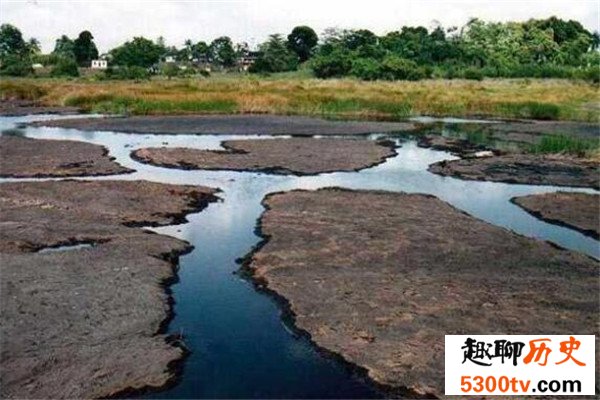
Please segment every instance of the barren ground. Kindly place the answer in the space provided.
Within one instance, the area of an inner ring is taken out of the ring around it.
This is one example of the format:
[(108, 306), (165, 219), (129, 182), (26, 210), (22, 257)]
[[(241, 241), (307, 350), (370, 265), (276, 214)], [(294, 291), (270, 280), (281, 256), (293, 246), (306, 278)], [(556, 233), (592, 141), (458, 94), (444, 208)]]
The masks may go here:
[(251, 140), (223, 141), (224, 150), (203, 150), (188, 148), (146, 148), (137, 150), (132, 153), (133, 158), (142, 162), (160, 166), (187, 169), (259, 171), (282, 174), (293, 174), (304, 175), (335, 171), (354, 171), (378, 164), (395, 154), (392, 144), (386, 142), (382, 144), (368, 140), (332, 139), (293, 138), (289, 139)]
[(429, 166), (429, 171), (439, 175), (456, 177), (461, 179), (489, 181), (536, 185), (545, 185), (566, 186), (600, 188), (600, 166), (597, 162), (580, 160), (572, 157), (515, 154), (503, 156), (471, 159), (463, 159), (437, 162)]
[(23, 137), (2, 135), (0, 139), (0, 177), (61, 177), (106, 175), (119, 174), (133, 172), (133, 170), (123, 167), (115, 162), (113, 158), (109, 157), (107, 149), (102, 146), (78, 141), (34, 139)]
[(50, 126), (72, 128), (87, 131), (113, 131), (148, 134), (235, 134), (248, 135), (252, 134), (309, 136), (316, 135), (365, 135), (371, 133), (378, 133), (407, 131), (415, 128), (414, 123), (402, 122), (344, 121), (337, 121), (318, 118), (297, 116), (255, 115), (247, 114), (245, 115), (193, 115), (171, 116), (139, 116), (116, 118), (104, 118), (74, 119), (34, 122), (33, 126)]
[(533, 332), (564, 334), (575, 332), (597, 335), (598, 286), (597, 261), (576, 253), (559, 249), (547, 243), (523, 237), (476, 219), (431, 196), (423, 195), (326, 189), (316, 191), (295, 191), (268, 196), (263, 202), (267, 208), (261, 219), (260, 231), (266, 241), (252, 256), (247, 265), (256, 280), (288, 301), (298, 327), (308, 332), (316, 344), (367, 370), (369, 376), (377, 382), (398, 390), (444, 396), (444, 334), (529, 334)]
[[(168, 343), (161, 330), (171, 313), (170, 300), (164, 288), (175, 278), (174, 269), (178, 255), (191, 249), (189, 244), (180, 240), (144, 231), (133, 226), (171, 224), (182, 220), (187, 213), (200, 210), (216, 198), (210, 188), (161, 184), (142, 181), (47, 181), (40, 182), (0, 184), (0, 284), (1, 348), (0, 373), (2, 398), (91, 398), (111, 396), (124, 391), (150, 387), (160, 387), (175, 379), (174, 363), (183, 356), (183, 350)], [(38, 250), (84, 243), (90, 247), (75, 249), (63, 248), (48, 252)]]
[(600, 195), (594, 194), (556, 192), (558, 193), (550, 193), (517, 197), (510, 200), (533, 215), (547, 222), (566, 226), (577, 230), (596, 239), (600, 239)]

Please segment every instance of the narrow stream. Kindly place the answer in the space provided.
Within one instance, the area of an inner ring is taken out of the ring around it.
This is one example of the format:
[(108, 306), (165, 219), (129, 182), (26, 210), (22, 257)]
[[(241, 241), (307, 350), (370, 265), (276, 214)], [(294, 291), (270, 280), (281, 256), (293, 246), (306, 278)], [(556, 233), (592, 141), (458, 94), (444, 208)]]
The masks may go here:
[[(398, 155), (375, 167), (356, 172), (330, 173), (306, 177), (284, 176), (232, 171), (188, 171), (155, 167), (138, 163), (128, 156), (135, 148), (157, 146), (181, 146), (212, 149), (219, 149), (221, 141), (231, 139), (269, 139), (269, 136), (245, 136), (145, 135), (108, 132), (86, 132), (56, 128), (27, 128), (20, 130), (24, 136), (35, 138), (79, 140), (104, 145), (120, 164), (138, 171), (132, 174), (84, 179), (115, 179), (132, 180), (143, 179), (166, 183), (203, 185), (221, 188), (223, 201), (212, 204), (203, 212), (187, 216), (190, 223), (153, 229), (157, 232), (187, 240), (195, 246), (194, 251), (180, 258), (179, 281), (171, 287), (175, 303), (175, 316), (168, 331), (184, 333), (186, 345), (193, 351), (185, 363), (181, 382), (165, 391), (146, 396), (158, 398), (370, 398), (382, 396), (365, 379), (342, 363), (321, 353), (303, 336), (299, 335), (282, 317), (279, 305), (270, 297), (255, 290), (252, 284), (235, 273), (240, 267), (235, 261), (249, 252), (260, 240), (253, 231), (263, 210), (260, 201), (269, 193), (299, 188), (308, 189), (336, 186), (358, 189), (379, 189), (400, 192), (415, 192), (433, 194), (476, 217), (526, 236), (551, 241), (561, 246), (600, 258), (599, 242), (570, 229), (546, 223), (533, 217), (509, 201), (511, 197), (535, 193), (562, 191), (594, 192), (593, 190), (468, 181), (437, 176), (425, 171), (430, 163), (454, 157), (448, 153), (419, 148), (414, 141), (397, 139)], [(49, 116), (0, 118), (0, 129), (13, 128), (18, 123)]]

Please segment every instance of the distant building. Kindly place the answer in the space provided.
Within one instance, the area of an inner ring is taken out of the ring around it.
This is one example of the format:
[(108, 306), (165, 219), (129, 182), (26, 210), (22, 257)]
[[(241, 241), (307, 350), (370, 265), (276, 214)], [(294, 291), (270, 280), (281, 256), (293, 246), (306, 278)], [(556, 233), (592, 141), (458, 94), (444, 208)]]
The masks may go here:
[(259, 53), (257, 52), (251, 51), (247, 51), (242, 55), (238, 58), (237, 62), (238, 66), (241, 71), (248, 71), (249, 68), (255, 63), (257, 58), (258, 58)]
[(164, 62), (167, 63), (175, 63), (175, 59), (174, 56), (169, 56), (171, 55), (164, 57)]
[(108, 65), (108, 64), (107, 60), (99, 59), (95, 60), (92, 60), (91, 63), (91, 68), (94, 69), (107, 69)]
[(32, 63), (32, 68), (35, 69), (41, 69), (45, 67), (42, 64), (38, 63), (34, 63), (33, 65)]

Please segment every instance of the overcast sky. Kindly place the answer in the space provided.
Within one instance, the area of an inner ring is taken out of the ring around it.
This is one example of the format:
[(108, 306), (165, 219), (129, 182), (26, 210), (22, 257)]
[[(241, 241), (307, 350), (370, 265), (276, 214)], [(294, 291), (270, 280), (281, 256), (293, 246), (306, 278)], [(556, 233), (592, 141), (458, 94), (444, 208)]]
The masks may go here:
[(34, 37), (41, 41), (44, 52), (51, 51), (56, 38), (63, 34), (74, 37), (82, 30), (91, 30), (100, 52), (104, 52), (135, 36), (143, 36), (154, 39), (161, 35), (166, 38), (167, 44), (180, 46), (185, 39), (209, 41), (221, 35), (229, 35), (235, 42), (246, 41), (253, 45), (263, 40), (271, 33), (288, 33), (295, 25), (309, 25), (319, 33), (328, 27), (351, 28), (367, 28), (378, 34), (400, 29), (403, 25), (422, 25), (430, 28), (436, 20), (445, 27), (463, 25), (471, 16), (490, 21), (523, 20), (553, 16), (580, 21), (589, 30), (599, 30), (600, 0), (426, 0), (299, 0), (287, 1), (283, 0), (159, 1), (148, 0), (144, 1), (111, 0), (98, 1), (0, 0), (0, 22), (13, 24), (20, 28), (26, 38)]

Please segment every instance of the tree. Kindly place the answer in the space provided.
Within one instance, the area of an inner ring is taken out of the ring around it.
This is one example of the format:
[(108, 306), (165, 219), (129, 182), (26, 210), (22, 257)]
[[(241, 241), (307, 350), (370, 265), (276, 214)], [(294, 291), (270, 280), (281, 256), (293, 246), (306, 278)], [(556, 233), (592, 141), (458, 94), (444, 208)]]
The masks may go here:
[(176, 52), (176, 59), (179, 61), (184, 61), (184, 62), (188, 61), (192, 59), (192, 55), (193, 43), (191, 39), (186, 39), (184, 42), (184, 47)]
[(159, 61), (165, 50), (163, 46), (153, 43), (152, 41), (142, 37), (136, 37), (131, 41), (129, 41), (111, 51), (112, 59), (113, 65), (128, 66), (130, 67), (135, 66), (146, 68), (151, 67)]
[(376, 35), (372, 32), (368, 30), (362, 29), (360, 30), (355, 30), (345, 31), (344, 34), (343, 40), (347, 48), (351, 50), (356, 50), (362, 46), (371, 45), (378, 45), (378, 39)]
[(192, 46), (191, 53), (192, 51), (192, 57), (196, 59), (207, 59), (209, 55), (209, 47), (207, 43), (203, 41), (198, 42)]
[(313, 50), (318, 42), (318, 37), (314, 30), (307, 26), (296, 26), (287, 37), (288, 42), (287, 43), (288, 47), (297, 55), (300, 62), (303, 62), (309, 59)]
[(250, 50), (249, 46), (247, 42), (241, 42), (236, 44), (234, 48), (236, 56), (237, 57), (243, 57), (249, 54)]
[(289, 49), (286, 43), (280, 35), (274, 34), (275, 35), (270, 35), (268, 41), (260, 45), (259, 50), (259, 55), (255, 63), (251, 68), (251, 72), (279, 72), (288, 71), (296, 69), (298, 60), (296, 54)]
[(231, 67), (235, 65), (236, 61), (236, 57), (232, 42), (230, 38), (226, 36), (223, 36), (216, 39), (211, 43), (209, 47), (210, 53), (210, 57), (212, 62), (223, 67)]
[(13, 55), (22, 56), (28, 52), (28, 48), (27, 44), (23, 38), (22, 34), (20, 30), (14, 26), (9, 24), (2, 24), (0, 27), (0, 58), (4, 58), (9, 55)]
[(40, 54), (41, 53), (40, 42), (35, 38), (30, 38), (26, 44), (29, 54), (32, 55)]
[(98, 58), (98, 51), (94, 43), (92, 34), (88, 31), (82, 31), (74, 42), (73, 45), (73, 50), (77, 63), (81, 66), (89, 66), (92, 60)]
[(64, 57), (73, 58), (75, 57), (74, 50), (74, 42), (70, 38), (63, 34), (60, 38), (56, 39), (53, 54)]
[(163, 75), (167, 76), (169, 80), (173, 77), (177, 76), (178, 75), (180, 71), (178, 66), (172, 63), (167, 63), (169, 64), (166, 64), (162, 67), (161, 72)]

